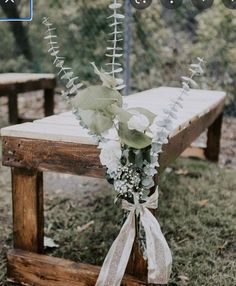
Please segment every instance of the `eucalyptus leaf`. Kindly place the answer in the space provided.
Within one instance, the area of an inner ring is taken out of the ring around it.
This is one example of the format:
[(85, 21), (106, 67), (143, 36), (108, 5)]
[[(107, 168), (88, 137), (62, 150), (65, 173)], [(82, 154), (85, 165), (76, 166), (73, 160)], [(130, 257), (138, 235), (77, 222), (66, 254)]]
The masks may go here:
[(151, 145), (151, 140), (149, 137), (142, 133), (135, 130), (129, 130), (127, 124), (123, 123), (120, 123), (118, 132), (122, 142), (130, 147), (137, 149), (141, 149)]
[(138, 107), (134, 108), (130, 108), (126, 110), (132, 114), (132, 112), (137, 112), (147, 117), (150, 123), (151, 124), (152, 124), (157, 115), (147, 109), (141, 107)]
[(106, 116), (104, 116), (101, 112), (94, 110), (79, 110), (79, 114), (84, 124), (94, 133), (99, 134), (99, 135), (105, 131), (109, 130), (113, 125), (113, 119)]
[(83, 90), (78, 93), (75, 97), (73, 101), (73, 105), (76, 109), (91, 110), (97, 110), (102, 109), (100, 110), (107, 108), (109, 105), (114, 104), (120, 107), (122, 106), (122, 97), (120, 93), (119, 92), (104, 86), (90, 86)]
[(105, 86), (109, 88), (113, 88), (113, 90), (116, 86), (116, 79), (112, 76), (111, 76), (108, 74), (103, 70), (99, 71), (99, 70), (94, 62), (91, 62), (92, 67), (93, 66), (95, 74), (97, 74), (100, 78), (103, 84), (103, 86)]
[(130, 108), (126, 110), (123, 109), (115, 105), (114, 106), (112, 105), (113, 112), (119, 117), (120, 122), (125, 123), (127, 123), (129, 120), (134, 114), (135, 113), (139, 113), (147, 117), (150, 123), (151, 125), (156, 117), (156, 114), (155, 114), (148, 110), (144, 108), (138, 107), (134, 108)]
[(128, 121), (132, 116), (132, 114), (122, 108), (121, 108), (116, 105), (112, 105), (111, 107), (114, 114), (116, 114), (118, 117), (120, 122), (125, 123), (129, 122)]

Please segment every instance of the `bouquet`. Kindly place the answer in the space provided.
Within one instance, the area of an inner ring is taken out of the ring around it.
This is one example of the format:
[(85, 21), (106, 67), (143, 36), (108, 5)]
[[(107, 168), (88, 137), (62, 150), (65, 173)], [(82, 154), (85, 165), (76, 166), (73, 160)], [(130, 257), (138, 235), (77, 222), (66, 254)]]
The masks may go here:
[[(71, 69), (65, 65), (65, 59), (61, 56), (54, 27), (48, 18), (44, 18), (43, 23), (47, 28), (47, 33), (45, 37), (49, 45), (48, 51), (54, 59), (54, 64), (59, 70), (58, 75), (67, 82), (66, 86), (67, 90), (63, 93), (63, 98), (72, 103), (73, 111), (81, 126), (88, 129), (90, 135), (94, 137), (101, 151), (100, 156), (101, 164), (105, 166), (107, 171), (107, 180), (114, 185), (115, 193), (115, 202), (121, 202), (122, 208), (129, 213), (123, 226), (106, 257), (97, 281), (97, 286), (112, 285), (120, 285), (127, 265), (136, 235), (138, 235), (144, 258), (148, 260), (148, 283), (167, 284), (171, 273), (172, 256), (167, 243), (162, 233), (158, 222), (149, 209), (156, 209), (158, 202), (158, 186), (154, 191), (155, 183), (155, 178), (158, 173), (159, 159), (163, 144), (167, 144), (169, 135), (173, 128), (172, 121), (177, 118), (177, 113), (182, 106), (182, 102), (188, 94), (191, 85), (197, 85), (193, 78), (203, 73), (202, 65), (203, 59), (197, 57), (197, 62), (190, 65), (190, 76), (182, 78), (182, 91), (175, 101), (170, 102), (169, 108), (163, 110), (164, 116), (161, 121), (158, 115), (140, 106), (133, 108), (124, 105), (121, 92), (124, 87), (124, 80), (118, 76), (123, 70), (119, 61), (122, 57), (121, 36), (123, 32), (121, 28), (124, 17), (119, 11), (122, 5), (117, 0), (113, 0), (109, 7), (112, 11), (110, 26), (112, 30), (106, 56), (110, 59), (105, 69), (99, 69), (94, 62), (90, 64), (102, 84), (85, 87)], [(138, 232), (135, 225), (139, 225)]]

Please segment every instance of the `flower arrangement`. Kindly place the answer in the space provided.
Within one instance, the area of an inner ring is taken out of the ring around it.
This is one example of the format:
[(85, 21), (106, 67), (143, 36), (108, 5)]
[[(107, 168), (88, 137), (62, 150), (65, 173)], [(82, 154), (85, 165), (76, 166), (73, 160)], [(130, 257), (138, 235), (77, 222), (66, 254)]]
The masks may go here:
[(96, 285), (120, 285), (132, 248), (135, 236), (135, 219), (139, 224), (139, 237), (144, 256), (148, 261), (148, 283), (167, 284), (170, 275), (172, 259), (170, 250), (157, 222), (149, 209), (157, 209), (158, 195), (158, 188), (153, 192), (155, 184), (155, 177), (158, 173), (159, 161), (159, 156), (162, 151), (162, 145), (168, 143), (168, 135), (173, 129), (172, 121), (177, 118), (177, 113), (182, 107), (182, 102), (188, 94), (191, 85), (196, 86), (194, 77), (203, 74), (202, 64), (204, 59), (198, 58), (196, 63), (190, 66), (190, 77), (182, 77), (182, 91), (176, 100), (170, 103), (169, 108), (163, 110), (164, 115), (160, 121), (159, 116), (142, 107), (131, 108), (124, 106), (121, 91), (124, 87), (124, 81), (118, 76), (123, 70), (119, 60), (122, 56), (122, 48), (119, 44), (122, 40), (122, 31), (121, 27), (124, 16), (118, 12), (122, 5), (117, 0), (113, 0), (109, 7), (112, 11), (112, 15), (108, 19), (112, 19), (110, 26), (112, 30), (106, 55), (110, 61), (106, 64), (107, 70), (99, 70), (94, 62), (91, 63), (95, 73), (100, 79), (102, 84), (82, 88), (83, 84), (70, 68), (65, 65), (65, 59), (61, 56), (54, 27), (48, 18), (44, 18), (43, 23), (47, 28), (47, 34), (45, 38), (48, 42), (49, 47), (48, 51), (54, 59), (54, 65), (59, 69), (58, 76), (67, 81), (66, 86), (67, 90), (63, 93), (63, 97), (72, 103), (74, 113), (80, 124), (89, 131), (98, 144), (98, 148), (101, 149), (100, 158), (101, 164), (107, 168), (107, 180), (113, 184), (116, 194), (115, 202), (121, 201), (123, 209), (128, 210), (129, 214), (118, 237), (114, 242), (105, 260)]

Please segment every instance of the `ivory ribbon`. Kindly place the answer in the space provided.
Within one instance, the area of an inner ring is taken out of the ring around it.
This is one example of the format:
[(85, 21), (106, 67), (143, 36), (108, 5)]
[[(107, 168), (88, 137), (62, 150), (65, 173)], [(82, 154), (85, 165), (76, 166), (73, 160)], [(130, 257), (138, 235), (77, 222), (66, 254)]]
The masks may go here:
[(95, 286), (119, 286), (121, 282), (125, 272), (131, 252), (135, 238), (136, 231), (135, 228), (135, 215), (137, 211), (140, 215), (140, 217), (146, 236), (147, 255), (148, 265), (148, 283), (159, 284), (167, 284), (171, 273), (172, 257), (171, 252), (165, 239), (162, 233), (158, 222), (149, 209), (156, 209), (158, 205), (158, 188), (155, 193), (143, 204), (135, 203), (137, 204), (132, 204), (124, 200), (122, 202), (122, 208), (126, 210), (130, 211), (129, 215), (121, 229), (119, 234), (113, 243), (105, 259)]

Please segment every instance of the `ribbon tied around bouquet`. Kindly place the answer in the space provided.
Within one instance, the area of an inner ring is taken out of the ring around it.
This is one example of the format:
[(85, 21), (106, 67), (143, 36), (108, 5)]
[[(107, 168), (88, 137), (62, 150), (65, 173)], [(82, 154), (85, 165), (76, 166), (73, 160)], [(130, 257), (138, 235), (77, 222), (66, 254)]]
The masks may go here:
[(154, 194), (148, 198), (146, 202), (141, 204), (139, 203), (132, 204), (123, 199), (122, 204), (122, 208), (130, 212), (124, 224), (121, 229), (119, 234), (113, 243), (105, 259), (95, 286), (118, 286), (120, 285), (125, 272), (135, 239), (136, 232), (135, 225), (135, 219), (136, 213), (139, 213), (141, 222), (145, 231), (146, 239), (146, 253), (148, 264), (148, 283), (159, 284), (167, 284), (171, 273), (172, 257), (169, 247), (161, 231), (159, 223), (149, 209), (156, 209), (158, 205), (158, 187)]

